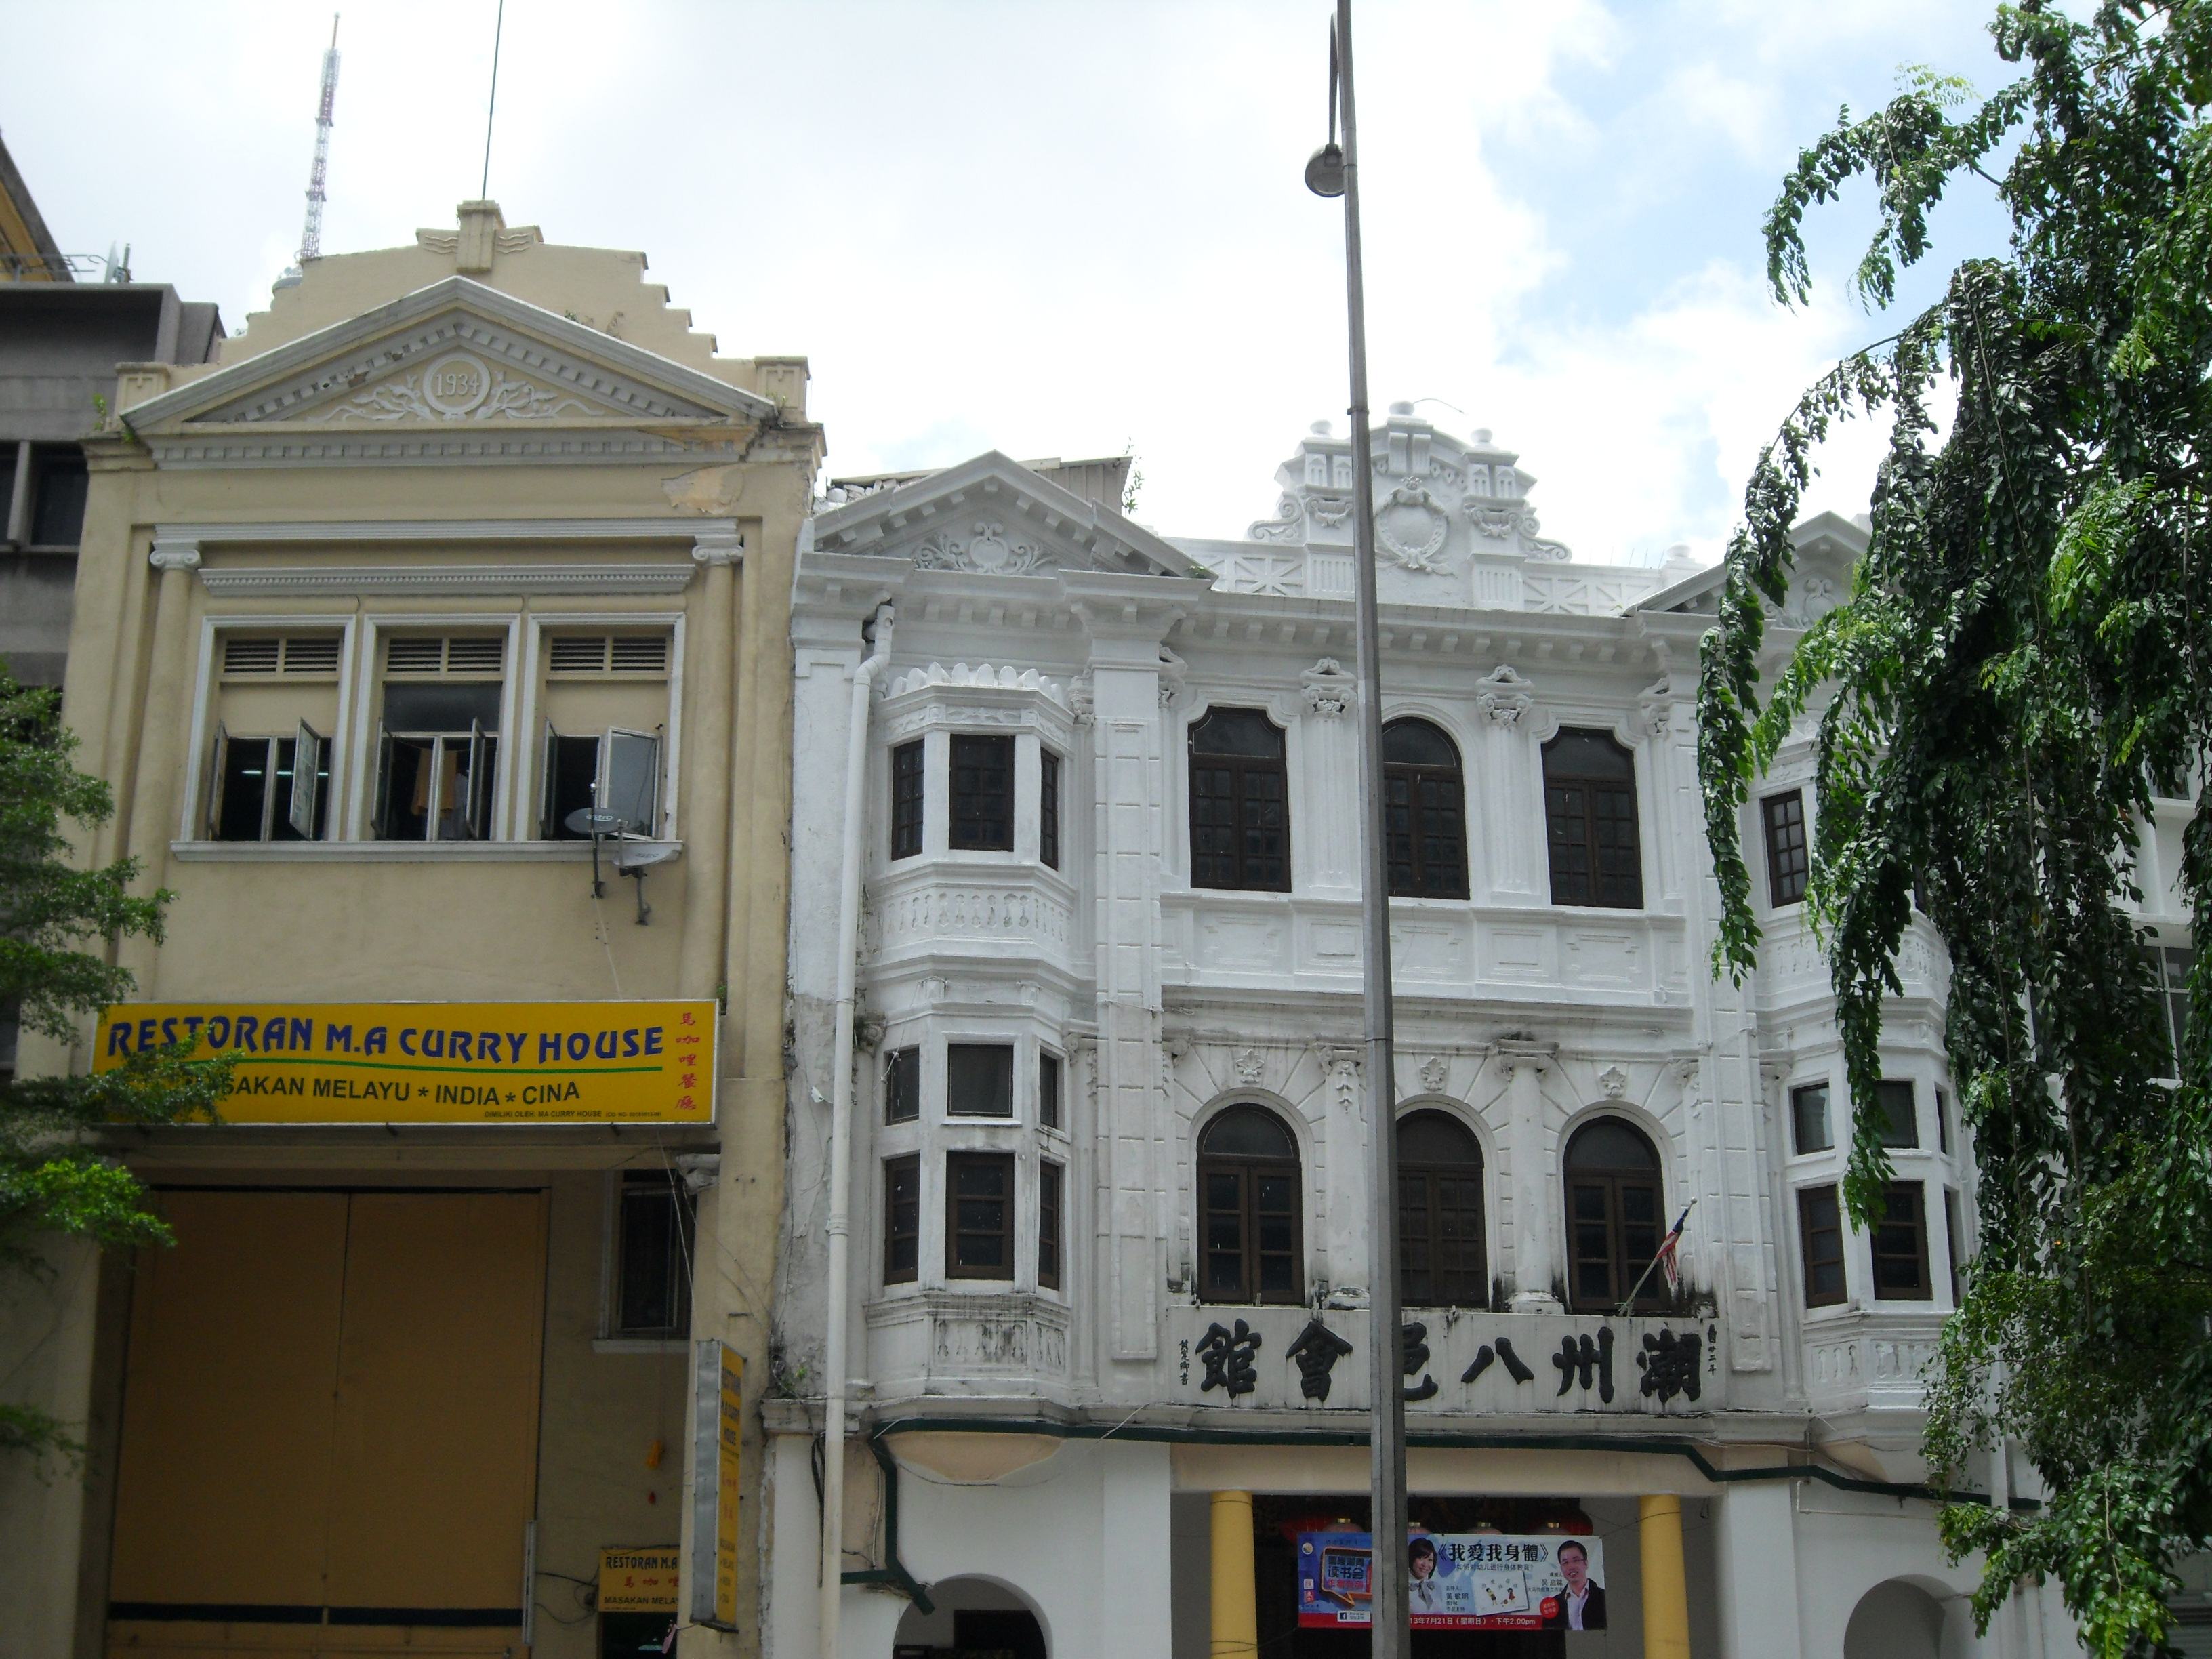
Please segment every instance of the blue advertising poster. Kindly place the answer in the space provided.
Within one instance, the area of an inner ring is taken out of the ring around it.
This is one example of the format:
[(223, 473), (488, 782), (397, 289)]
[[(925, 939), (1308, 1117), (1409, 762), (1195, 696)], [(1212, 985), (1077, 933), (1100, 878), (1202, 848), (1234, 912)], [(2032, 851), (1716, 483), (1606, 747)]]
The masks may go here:
[[(1606, 1629), (1607, 1620), (1601, 1541), (1596, 1538), (1560, 1534), (1440, 1534), (1415, 1530), (1408, 1534), (1409, 1598), (1413, 1629)], [(1371, 1619), (1373, 1538), (1365, 1532), (1300, 1533), (1297, 1540), (1300, 1626), (1318, 1628), (1366, 1626)]]

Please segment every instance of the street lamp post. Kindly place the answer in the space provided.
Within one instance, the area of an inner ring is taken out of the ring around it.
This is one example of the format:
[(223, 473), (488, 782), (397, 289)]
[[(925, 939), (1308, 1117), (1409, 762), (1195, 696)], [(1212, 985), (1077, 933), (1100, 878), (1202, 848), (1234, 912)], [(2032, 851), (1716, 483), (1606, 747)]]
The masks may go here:
[[(1353, 465), (1355, 603), (1360, 687), (1358, 738), (1363, 836), (1363, 975), (1370, 1190), (1370, 1340), (1371, 1651), (1375, 1659), (1405, 1659), (1410, 1644), (1407, 1547), (1407, 1483), (1397, 1225), (1398, 1194), (1388, 862), (1382, 750), (1379, 639), (1376, 615), (1374, 492), (1368, 404), (1356, 120), (1350, 0), (1338, 0), (1331, 42), (1330, 141), (1307, 164), (1306, 182), (1318, 194), (1344, 198), (1350, 382), (1349, 412)], [(1334, 141), (1340, 117), (1342, 143)]]

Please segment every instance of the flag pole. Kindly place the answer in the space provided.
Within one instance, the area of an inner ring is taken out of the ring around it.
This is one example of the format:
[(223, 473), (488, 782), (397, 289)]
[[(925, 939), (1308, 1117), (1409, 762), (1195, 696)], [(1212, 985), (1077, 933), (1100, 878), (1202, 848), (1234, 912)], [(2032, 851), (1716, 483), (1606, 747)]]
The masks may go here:
[(1693, 1195), (1663, 1241), (1660, 1249), (1650, 1260), (1627, 1297), (1620, 1304), (1617, 1310), (1617, 1316), (1629, 1317), (1634, 1302), (1661, 1260), (1667, 1253), (1670, 1241), (1679, 1247), (1679, 1240), (1689, 1213), (1694, 1208), (1697, 1200)]

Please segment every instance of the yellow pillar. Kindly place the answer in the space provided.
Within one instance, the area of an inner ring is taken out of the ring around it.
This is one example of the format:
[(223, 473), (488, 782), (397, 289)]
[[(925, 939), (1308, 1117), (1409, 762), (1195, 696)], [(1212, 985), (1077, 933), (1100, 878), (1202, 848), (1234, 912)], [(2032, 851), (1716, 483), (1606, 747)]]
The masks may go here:
[(1212, 1659), (1255, 1659), (1258, 1652), (1253, 1503), (1249, 1492), (1224, 1491), (1212, 1493)]
[(1680, 1498), (1670, 1494), (1639, 1498), (1639, 1531), (1644, 1615), (1644, 1650), (1646, 1659), (1690, 1659), (1686, 1588)]

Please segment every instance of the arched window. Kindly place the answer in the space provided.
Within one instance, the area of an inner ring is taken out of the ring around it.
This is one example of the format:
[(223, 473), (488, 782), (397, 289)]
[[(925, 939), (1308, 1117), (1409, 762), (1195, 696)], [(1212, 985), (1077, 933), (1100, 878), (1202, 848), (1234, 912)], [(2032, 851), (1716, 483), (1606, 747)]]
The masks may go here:
[(1427, 720), (1405, 717), (1383, 726), (1382, 743), (1390, 892), (1396, 896), (1465, 898), (1468, 894), (1466, 853), (1464, 780), (1457, 749), (1444, 732)]
[(1274, 1115), (1257, 1106), (1236, 1106), (1208, 1124), (1199, 1146), (1198, 1173), (1201, 1238), (1200, 1296), (1205, 1302), (1302, 1304), (1300, 1178), (1297, 1147), (1290, 1132)]
[(1396, 1123), (1400, 1188), (1400, 1265), (1402, 1301), (1410, 1307), (1481, 1307), (1488, 1305), (1490, 1292), (1485, 1251), (1482, 1158), (1479, 1142), (1466, 1127), (1445, 1112), (1429, 1109), (1408, 1114)]
[(1633, 757), (1605, 732), (1570, 728), (1562, 730), (1543, 750), (1552, 899), (1555, 904), (1626, 908), (1643, 908), (1640, 848)]
[(1633, 1127), (1619, 1118), (1601, 1117), (1585, 1125), (1570, 1139), (1565, 1158), (1570, 1262), (1570, 1308), (1577, 1312), (1612, 1312), (1643, 1281), (1635, 1300), (1638, 1308), (1656, 1306), (1661, 1298), (1660, 1274), (1645, 1275), (1663, 1234), (1660, 1162), (1650, 1141)]
[(1286, 764), (1283, 734), (1260, 709), (1213, 708), (1188, 732), (1193, 885), (1197, 887), (1287, 891), (1291, 886)]

